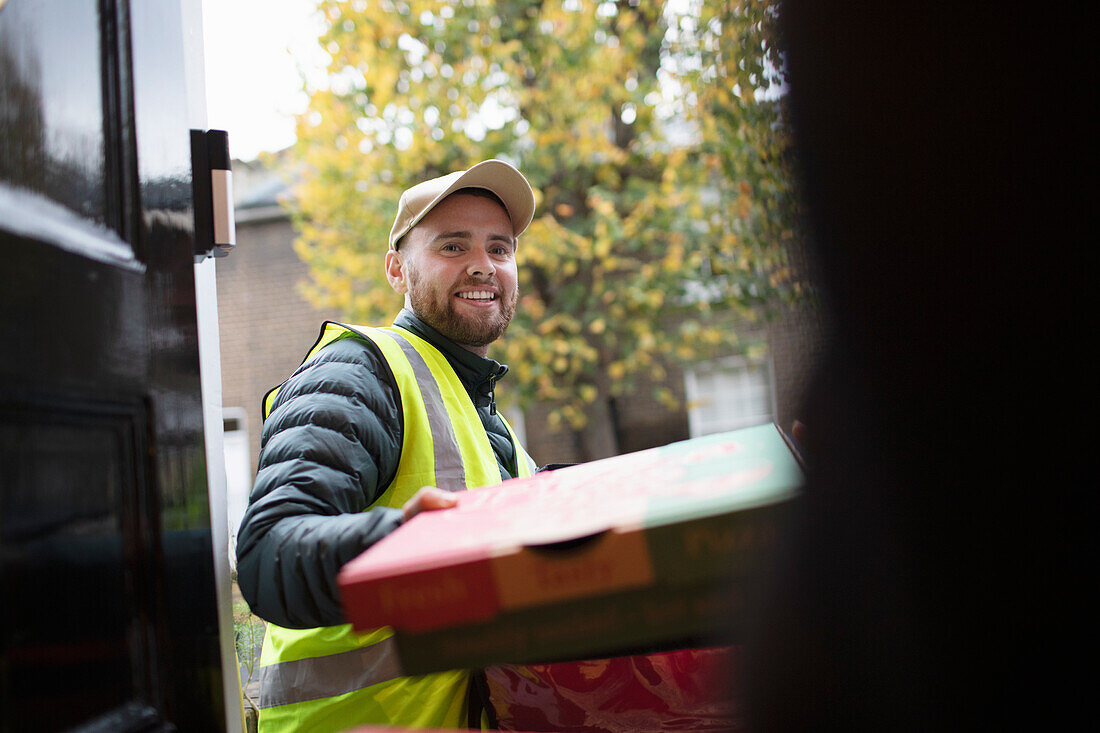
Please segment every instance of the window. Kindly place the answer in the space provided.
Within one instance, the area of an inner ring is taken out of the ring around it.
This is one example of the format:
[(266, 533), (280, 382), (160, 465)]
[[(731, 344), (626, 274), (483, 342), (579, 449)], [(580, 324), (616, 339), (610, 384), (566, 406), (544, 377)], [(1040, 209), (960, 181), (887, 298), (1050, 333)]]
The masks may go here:
[(737, 356), (701, 363), (685, 372), (685, 388), (688, 407), (689, 435), (693, 437), (727, 431), (773, 421), (776, 415), (775, 392), (770, 358), (753, 359)]

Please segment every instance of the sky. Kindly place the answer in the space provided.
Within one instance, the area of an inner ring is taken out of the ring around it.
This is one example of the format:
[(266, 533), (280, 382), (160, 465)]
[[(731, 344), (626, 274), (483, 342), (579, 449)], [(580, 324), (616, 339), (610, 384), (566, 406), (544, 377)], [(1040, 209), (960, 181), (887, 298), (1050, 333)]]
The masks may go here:
[(202, 0), (208, 128), (228, 130), (231, 157), (251, 161), (262, 151), (276, 151), (291, 145), (295, 140), (292, 115), (304, 110), (307, 100), (302, 88), (302, 72), (311, 78), (327, 59), (316, 43), (321, 27), (314, 16), (315, 0)]

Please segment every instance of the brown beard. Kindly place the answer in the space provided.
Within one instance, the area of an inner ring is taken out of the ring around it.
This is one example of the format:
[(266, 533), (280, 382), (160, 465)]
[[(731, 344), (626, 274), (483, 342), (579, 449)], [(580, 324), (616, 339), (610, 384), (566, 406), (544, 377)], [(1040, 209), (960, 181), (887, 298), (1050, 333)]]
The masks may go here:
[[(480, 320), (460, 316), (453, 307), (453, 296), (448, 293), (443, 293), (444, 301), (440, 303), (437, 294), (423, 284), (416, 271), (412, 269), (408, 274), (409, 297), (412, 310), (421, 319), (449, 339), (463, 346), (484, 347), (497, 340), (505, 331), (514, 315), (518, 295), (515, 291), (509, 292), (501, 291), (498, 295), (500, 307), (497, 313)], [(463, 284), (468, 286), (497, 285), (492, 281), (479, 281), (473, 280)]]

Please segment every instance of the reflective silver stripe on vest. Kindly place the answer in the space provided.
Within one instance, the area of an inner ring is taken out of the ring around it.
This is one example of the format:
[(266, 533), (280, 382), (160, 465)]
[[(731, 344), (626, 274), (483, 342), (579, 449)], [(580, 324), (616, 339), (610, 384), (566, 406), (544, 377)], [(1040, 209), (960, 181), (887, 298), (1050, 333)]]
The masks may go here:
[(261, 691), (259, 707), (266, 708), (332, 697), (352, 692), (402, 676), (395, 645), (391, 637), (379, 643), (337, 654), (278, 663), (258, 668)]
[(436, 487), (450, 491), (461, 491), (467, 488), (463, 462), (455, 434), (441, 392), (433, 374), (421, 355), (408, 340), (396, 333), (388, 332), (393, 336), (412, 366), (415, 377), (418, 382), (427, 414), (432, 439), (435, 468)]

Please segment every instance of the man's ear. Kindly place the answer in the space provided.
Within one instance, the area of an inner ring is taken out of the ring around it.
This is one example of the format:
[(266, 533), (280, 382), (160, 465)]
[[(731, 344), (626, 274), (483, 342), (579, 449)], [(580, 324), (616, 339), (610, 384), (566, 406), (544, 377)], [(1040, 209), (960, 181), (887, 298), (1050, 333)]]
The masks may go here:
[(394, 291), (400, 294), (405, 294), (408, 290), (406, 279), (406, 275), (401, 255), (398, 251), (392, 250), (388, 250), (385, 257), (385, 266), (387, 279)]

